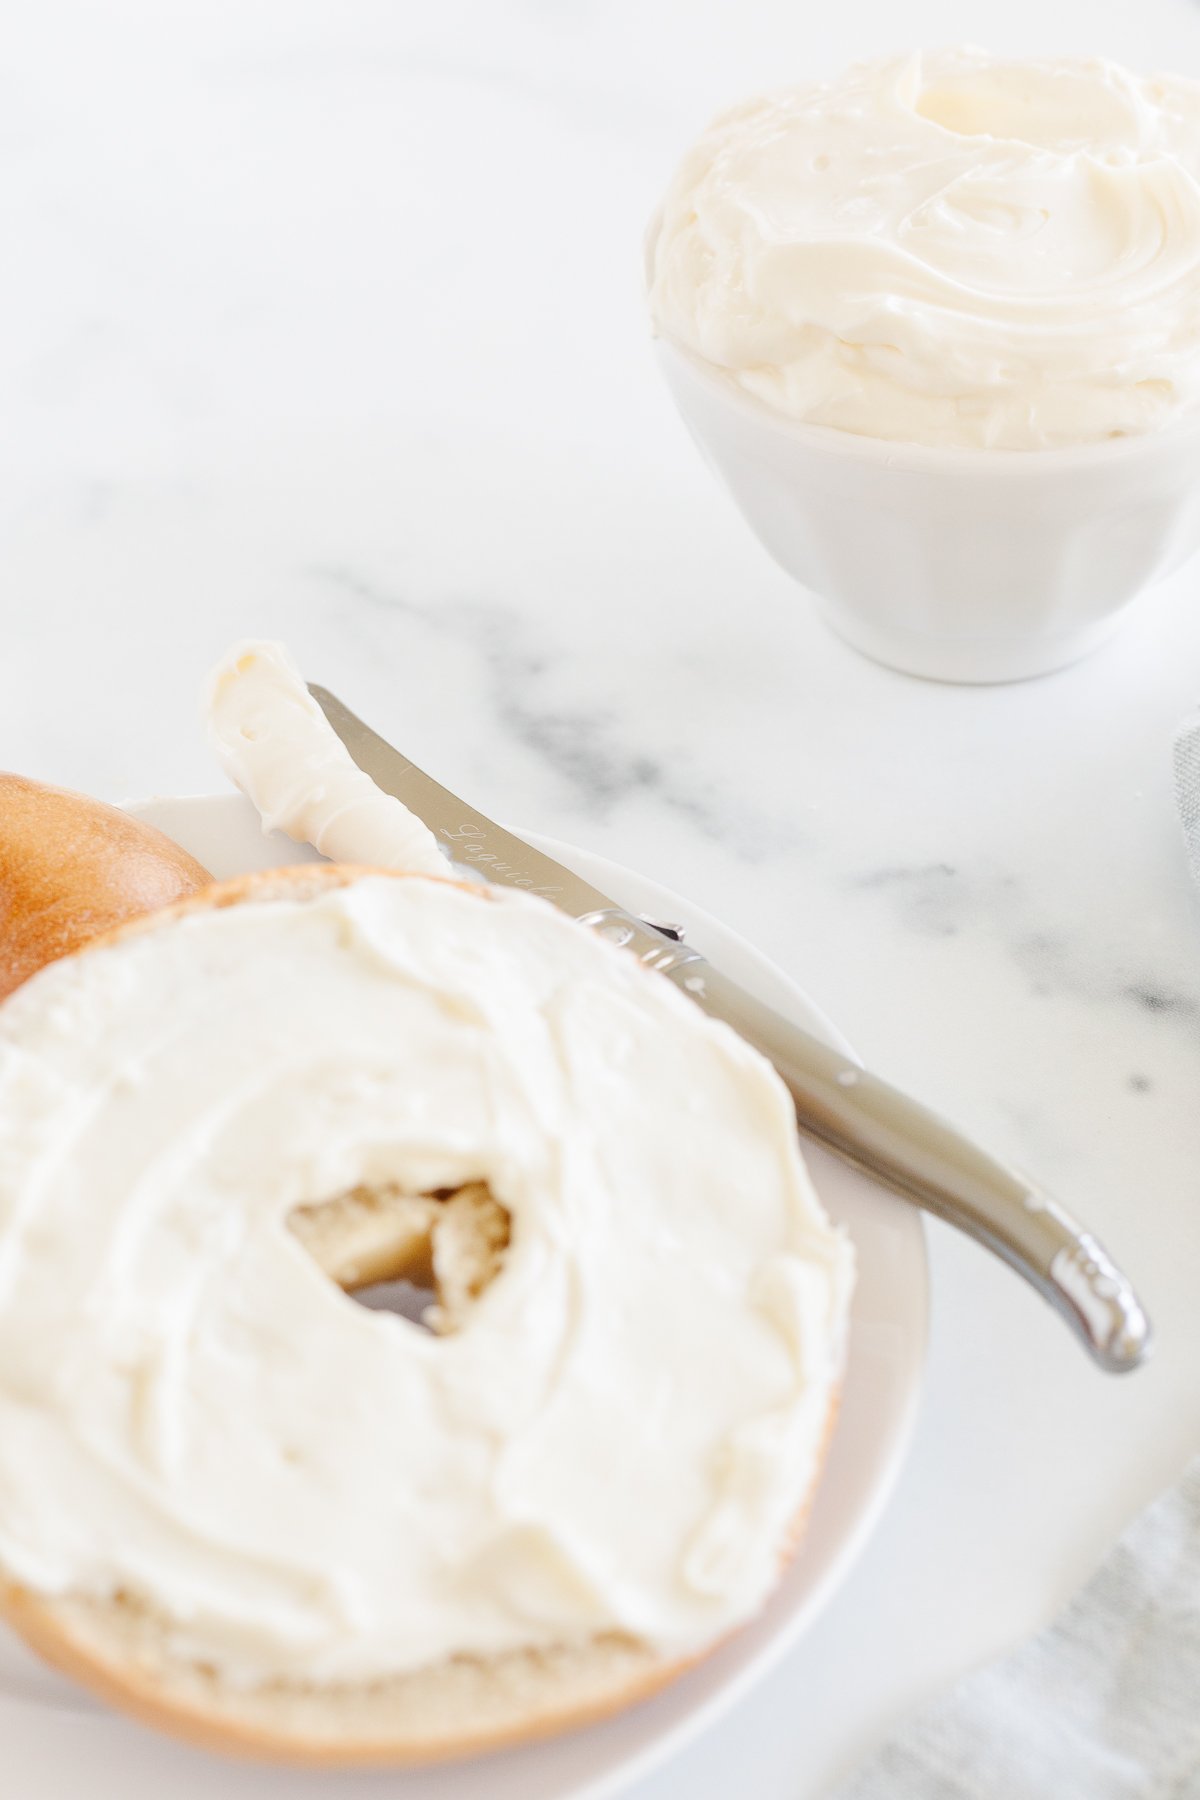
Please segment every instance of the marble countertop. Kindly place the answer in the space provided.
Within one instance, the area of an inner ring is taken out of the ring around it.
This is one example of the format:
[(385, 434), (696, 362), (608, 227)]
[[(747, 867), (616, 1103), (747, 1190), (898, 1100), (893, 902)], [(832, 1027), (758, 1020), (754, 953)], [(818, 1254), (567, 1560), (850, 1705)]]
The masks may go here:
[[(638, 288), (639, 230), (680, 147), (722, 100), (896, 42), (895, 10), (863, 0), (819, 21), (784, 0), (389, 4), (45, 4), (8, 22), (3, 72), (0, 189), (6, 239), (0, 563), (6, 630), (0, 665), (0, 764), (113, 797), (218, 786), (194, 716), (200, 676), (233, 637), (270, 634), (447, 782), (498, 815), (600, 850), (696, 897), (793, 971), (870, 1062), (1052, 1185), (1130, 1267), (1156, 1314), (1161, 1353), (1135, 1380), (1100, 1378), (1047, 1310), (974, 1248), (931, 1226), (935, 1310), (928, 1384), (914, 1449), (886, 1518), (846, 1588), (791, 1658), (703, 1742), (637, 1789), (637, 1800), (717, 1800), (752, 1772), (757, 1800), (811, 1800), (900, 1710), (1050, 1612), (1200, 1437), (1200, 1313), (1185, 1274), (1200, 1265), (1200, 904), (1188, 881), (1169, 790), (1171, 730), (1200, 694), (1200, 564), (1143, 599), (1123, 634), (1083, 666), (1027, 686), (974, 690), (926, 685), (875, 668), (825, 633), (802, 592), (768, 561), (703, 468), (655, 375)], [(1200, 71), (1200, 8), (1180, 0), (1094, 5), (909, 0), (905, 39), (1106, 50), (1134, 63)]]

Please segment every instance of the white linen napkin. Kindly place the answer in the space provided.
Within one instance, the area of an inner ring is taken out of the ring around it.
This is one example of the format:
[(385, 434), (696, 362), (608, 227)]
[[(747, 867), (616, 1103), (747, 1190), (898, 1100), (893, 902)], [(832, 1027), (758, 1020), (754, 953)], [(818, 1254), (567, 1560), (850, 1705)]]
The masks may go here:
[(1200, 1800), (1200, 1461), (1197, 1457), (1180, 1483), (1163, 1494), (1132, 1524), (1083, 1590), (1050, 1628), (1009, 1655), (968, 1676), (910, 1722), (837, 1793), (836, 1800)]
[(1174, 764), (1176, 795), (1190, 866), (1194, 878), (1200, 883), (1200, 711), (1183, 724), (1177, 733), (1174, 745)]

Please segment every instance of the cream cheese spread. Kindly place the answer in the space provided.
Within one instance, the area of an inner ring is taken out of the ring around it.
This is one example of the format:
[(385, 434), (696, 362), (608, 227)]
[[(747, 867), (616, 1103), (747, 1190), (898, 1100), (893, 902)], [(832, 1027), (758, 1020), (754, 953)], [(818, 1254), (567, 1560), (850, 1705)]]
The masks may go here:
[[(45, 967), (0, 1008), (0, 1569), (38, 1592), (130, 1593), (162, 1615), (173, 1647), (236, 1680), (358, 1681), (431, 1663), (453, 1652), (491, 1652), (623, 1629), (668, 1654), (699, 1648), (753, 1613), (775, 1582), (783, 1543), (817, 1470), (843, 1352), (853, 1252), (825, 1217), (803, 1170), (787, 1093), (765, 1060), (658, 977), (534, 897), (377, 875), (309, 901), (274, 900), (206, 912)], [(502, 1268), (455, 1333), (437, 1338), (401, 1316), (364, 1309), (327, 1279), (286, 1223), (291, 1210), (377, 1183), (419, 1194), (481, 1178), (510, 1214), (512, 1237)]]
[(666, 196), (653, 248), (650, 304), (658, 331), (791, 419), (881, 438), (950, 446), (1032, 449), (1081, 444), (1160, 428), (1195, 406), (1200, 394), (1200, 84), (1177, 77), (1143, 78), (1102, 60), (1009, 61), (974, 50), (953, 50), (861, 65), (831, 84), (807, 86), (757, 99), (719, 117), (687, 155)]
[(384, 793), (355, 763), (328, 722), (282, 643), (247, 640), (232, 646), (210, 677), (202, 699), (210, 740), (225, 771), (259, 811), (265, 831), (280, 830), (296, 841), (310, 844), (331, 860), (443, 875), (450, 869), (431, 830), (398, 800)]

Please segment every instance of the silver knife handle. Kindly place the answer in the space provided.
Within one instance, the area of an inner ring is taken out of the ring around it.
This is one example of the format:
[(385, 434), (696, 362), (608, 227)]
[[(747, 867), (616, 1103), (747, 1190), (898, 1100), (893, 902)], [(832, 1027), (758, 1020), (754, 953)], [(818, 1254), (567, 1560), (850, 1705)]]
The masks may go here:
[[(905, 1198), (960, 1229), (1006, 1261), (1061, 1313), (1099, 1366), (1114, 1373), (1131, 1370), (1144, 1360), (1151, 1346), (1151, 1326), (1131, 1284), (1101, 1246), (1056, 1201), (987, 1154), (943, 1120), (787, 1020), (689, 950), (686, 960), (669, 956), (655, 963), (713, 1017), (725, 1022), (770, 1059), (792, 1095), (800, 1129)], [(625, 941), (637, 952), (636, 936)], [(667, 943), (668, 952), (684, 948)]]

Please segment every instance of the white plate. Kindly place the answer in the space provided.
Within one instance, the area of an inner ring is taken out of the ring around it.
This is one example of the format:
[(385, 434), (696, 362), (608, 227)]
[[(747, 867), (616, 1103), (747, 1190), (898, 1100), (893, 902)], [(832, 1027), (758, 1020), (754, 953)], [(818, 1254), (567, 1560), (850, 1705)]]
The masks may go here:
[[(66, 1790), (92, 1800), (159, 1800), (164, 1788), (177, 1800), (330, 1800), (548, 1800), (599, 1800), (614, 1795), (716, 1719), (795, 1642), (836, 1590), (867, 1541), (897, 1475), (913, 1426), (926, 1342), (928, 1281), (920, 1216), (829, 1156), (813, 1148), (806, 1153), (824, 1205), (853, 1235), (859, 1264), (848, 1365), (835, 1438), (801, 1550), (760, 1618), (660, 1696), (602, 1725), (532, 1747), (468, 1763), (406, 1773), (308, 1775), (212, 1761), (147, 1732), (108, 1712), (36, 1663), (10, 1638), (0, 1637), (0, 1735), (4, 1742), (6, 1787), (39, 1800)], [(845, 1047), (831, 1025), (789, 978), (735, 934), (673, 892), (600, 857), (545, 838), (523, 835), (629, 908), (686, 923), (689, 937), (731, 976), (807, 1028)], [(237, 795), (148, 801), (132, 808), (178, 840), (220, 878), (311, 858), (281, 836), (264, 837), (252, 808)]]

